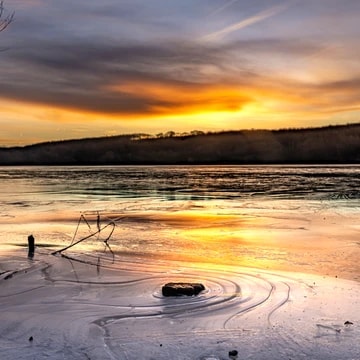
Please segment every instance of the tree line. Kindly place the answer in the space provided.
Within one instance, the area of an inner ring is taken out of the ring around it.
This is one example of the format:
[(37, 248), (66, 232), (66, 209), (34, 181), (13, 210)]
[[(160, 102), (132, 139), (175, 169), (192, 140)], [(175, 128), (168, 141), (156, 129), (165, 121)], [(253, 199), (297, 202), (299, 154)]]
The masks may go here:
[(329, 163), (338, 164), (360, 163), (360, 123), (357, 124), (317, 128), (290, 130), (254, 130), (232, 131), (213, 133), (196, 132), (192, 134), (157, 137), (146, 137), (135, 135), (129, 135), (50, 142), (20, 147), (0, 148), (0, 165), (143, 165), (196, 164), (319, 164)]

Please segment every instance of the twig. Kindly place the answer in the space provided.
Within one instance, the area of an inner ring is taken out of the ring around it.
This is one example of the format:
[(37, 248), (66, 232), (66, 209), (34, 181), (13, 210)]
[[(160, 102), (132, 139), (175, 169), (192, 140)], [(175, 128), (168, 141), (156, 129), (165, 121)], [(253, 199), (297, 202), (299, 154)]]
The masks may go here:
[[(73, 237), (71, 243), (72, 244), (75, 239), (78, 230), (82, 219), (83, 220), (84, 220), (87, 225), (90, 231), (91, 229), (91, 227), (83, 214), (81, 214), (81, 215), (78, 222), (77, 227), (76, 229)], [(99, 231), (99, 228), (98, 229)]]
[[(72, 243), (69, 245), (63, 248), (52, 253), (50, 254), (55, 255), (69, 249), (74, 246), (82, 242), (83, 241), (88, 239), (98, 234), (105, 229), (111, 225), (114, 226), (114, 224), (113, 223), (109, 223), (99, 229), (95, 232), (92, 233), (85, 237), (84, 237), (77, 241)], [(111, 234), (113, 233), (114, 229), (113, 227)], [(107, 241), (109, 238), (106, 240)]]
[(110, 246), (108, 242), (110, 239), (114, 231), (116, 226), (115, 222), (111, 222), (107, 225), (113, 225), (113, 227), (109, 235), (104, 241), (105, 246), (108, 248), (111, 253), (113, 257), (113, 262), (115, 258), (115, 255)]

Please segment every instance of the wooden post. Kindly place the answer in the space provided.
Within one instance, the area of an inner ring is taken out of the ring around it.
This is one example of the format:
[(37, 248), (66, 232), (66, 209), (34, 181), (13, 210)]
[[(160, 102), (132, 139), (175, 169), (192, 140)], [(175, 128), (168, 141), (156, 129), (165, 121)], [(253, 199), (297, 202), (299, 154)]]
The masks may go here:
[(29, 237), (28, 235), (28, 256), (29, 258), (33, 258), (35, 249), (35, 240), (33, 236), (34, 235), (30, 235)]

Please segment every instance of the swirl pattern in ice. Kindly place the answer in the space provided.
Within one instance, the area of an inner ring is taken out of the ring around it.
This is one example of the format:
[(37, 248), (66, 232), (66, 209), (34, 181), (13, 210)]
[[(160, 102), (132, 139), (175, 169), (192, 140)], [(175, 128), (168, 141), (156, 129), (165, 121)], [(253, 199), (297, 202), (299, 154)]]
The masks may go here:
[[(0, 330), (1, 359), (150, 359), (228, 359), (229, 350), (237, 349), (240, 359), (356, 359), (359, 353), (360, 318), (355, 309), (359, 308), (360, 290), (359, 283), (349, 281), (297, 274), (274, 273), (252, 269), (199, 264), (190, 264), (139, 258), (116, 258), (114, 263), (104, 257), (87, 256), (75, 257), (63, 257), (44, 254), (34, 262), (19, 259), (18, 270), (5, 272), (1, 276), (0, 306), (2, 310)], [(168, 281), (191, 281), (202, 282), (207, 289), (198, 296), (190, 297), (164, 298), (161, 293), (161, 286)]]

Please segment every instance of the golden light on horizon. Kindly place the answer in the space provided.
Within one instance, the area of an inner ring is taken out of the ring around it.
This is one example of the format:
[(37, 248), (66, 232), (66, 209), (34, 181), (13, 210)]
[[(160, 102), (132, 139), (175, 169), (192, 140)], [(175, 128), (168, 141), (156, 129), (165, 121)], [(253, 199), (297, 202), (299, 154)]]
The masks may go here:
[(143, 97), (147, 106), (126, 112), (120, 109), (108, 112), (91, 110), (74, 105), (70, 106), (43, 103), (23, 102), (5, 99), (0, 99), (2, 110), (2, 120), (6, 125), (6, 131), (2, 135), (1, 142), (10, 145), (19, 145), (47, 141), (106, 136), (122, 134), (145, 133), (155, 135), (162, 132), (173, 131), (180, 133), (194, 130), (211, 131), (238, 130), (257, 128), (264, 129), (275, 129), (287, 127), (297, 127), (301, 124), (310, 126), (314, 120), (323, 125), (328, 123), (329, 116), (355, 121), (359, 107), (353, 104), (346, 106), (335, 104), (333, 98), (340, 95), (336, 92), (323, 93), (318, 94), (304, 86), (296, 91), (290, 91), (292, 83), (274, 84), (268, 81), (261, 87), (229, 84), (201, 84), (191, 85), (162, 83), (154, 81), (137, 82), (104, 85), (104, 91), (116, 96)]
[[(222, 5), (203, 0), (192, 4), (177, 4), (142, 2), (140, 14), (136, 2), (118, 2), (111, 7), (100, 11), (90, 2), (79, 2), (69, 18), (66, 5), (59, 2), (13, 0), (6, 4), (3, 15), (15, 12), (15, 21), (1, 33), (1, 49), (7, 49), (1, 55), (2, 82), (0, 102), (2, 132), (0, 136), (0, 145), (22, 145), (38, 142), (124, 134), (144, 133), (154, 135), (167, 132), (218, 131), (314, 127), (358, 122), (360, 107), (358, 92), (359, 72), (358, 59), (359, 49), (358, 7), (355, 1), (334, 3), (328, 8), (319, 3), (304, 4), (300, 12), (296, 1), (284, 5), (254, 4), (230, 0)], [(338, 26), (333, 27), (335, 13)], [(171, 14), (171, 21), (163, 21)], [(88, 21), (90, 12), (94, 21)]]
[(160, 115), (173, 116), (203, 114), (208, 114), (214, 112), (235, 112), (240, 111), (245, 104), (251, 101), (251, 98), (240, 88), (233, 86), (217, 84), (200, 84), (194, 85), (172, 84), (168, 84), (156, 82), (135, 82), (130, 83), (125, 83), (105, 86), (107, 91), (113, 91), (122, 94), (137, 96), (141, 95), (148, 99), (149, 105), (148, 111), (145, 115)]

